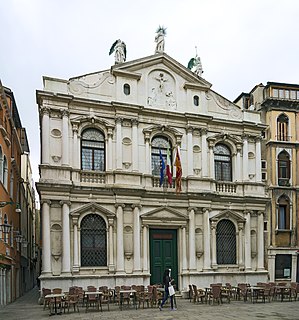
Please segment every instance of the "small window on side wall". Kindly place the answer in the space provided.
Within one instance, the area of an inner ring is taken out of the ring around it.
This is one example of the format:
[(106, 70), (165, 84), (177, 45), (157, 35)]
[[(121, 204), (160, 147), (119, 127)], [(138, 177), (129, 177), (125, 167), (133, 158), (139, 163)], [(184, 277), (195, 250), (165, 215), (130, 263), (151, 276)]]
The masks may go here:
[(124, 84), (123, 90), (125, 95), (130, 95), (130, 85), (126, 83), (127, 84)]
[(199, 98), (196, 94), (193, 98), (193, 102), (195, 106), (199, 106)]

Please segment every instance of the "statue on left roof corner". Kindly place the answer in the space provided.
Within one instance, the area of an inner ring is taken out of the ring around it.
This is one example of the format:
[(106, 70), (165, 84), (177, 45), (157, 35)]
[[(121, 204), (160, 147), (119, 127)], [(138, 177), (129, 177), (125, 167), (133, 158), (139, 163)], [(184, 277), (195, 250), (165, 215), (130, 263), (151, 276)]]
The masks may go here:
[(109, 54), (110, 56), (114, 51), (115, 55), (115, 64), (124, 63), (126, 60), (126, 46), (124, 42), (119, 39), (113, 43), (113, 44), (110, 49)]

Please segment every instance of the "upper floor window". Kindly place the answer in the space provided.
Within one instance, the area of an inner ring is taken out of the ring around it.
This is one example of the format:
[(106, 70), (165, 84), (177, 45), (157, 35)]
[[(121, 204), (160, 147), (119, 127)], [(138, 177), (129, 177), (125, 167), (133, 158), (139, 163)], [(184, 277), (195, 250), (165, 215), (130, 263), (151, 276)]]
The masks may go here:
[(107, 266), (107, 243), (106, 228), (106, 224), (103, 218), (96, 214), (89, 214), (83, 218), (81, 222), (80, 228), (81, 236), (80, 234), (81, 244), (81, 266)]
[(193, 102), (195, 106), (199, 106), (199, 98), (196, 94), (193, 98)]
[(126, 83), (125, 85), (124, 83), (123, 90), (125, 95), (130, 95), (130, 85)]
[(217, 144), (214, 148), (215, 173), (215, 179), (219, 181), (232, 181), (232, 162), (230, 149), (225, 145), (223, 144)]
[(290, 209), (289, 198), (285, 196), (283, 196), (279, 198), (278, 203), (277, 224), (277, 228), (280, 230), (286, 230), (290, 229)]
[(3, 183), (4, 186), (7, 190), (8, 174), (8, 165), (6, 156), (4, 154), (3, 161), (3, 173), (2, 171)]
[(86, 170), (105, 171), (105, 140), (104, 136), (102, 132), (94, 128), (90, 128), (83, 131), (82, 135), (81, 144), (81, 164), (82, 170)]
[(289, 140), (288, 133), (288, 125), (289, 121), (287, 116), (283, 114), (281, 114), (277, 119), (277, 140), (282, 141), (287, 141)]
[[(161, 162), (160, 151), (165, 165), (165, 169), (166, 169), (167, 161), (167, 152), (169, 152), (170, 163), (172, 163), (171, 153), (172, 147), (167, 137), (161, 136), (157, 136), (153, 138), (151, 146), (152, 146), (151, 151), (151, 158), (152, 174), (155, 175), (160, 175), (161, 166)], [(165, 177), (165, 171), (163, 176)]]
[[(8, 238), (9, 234), (5, 232), (3, 232), (3, 238), (4, 242), (8, 243), (6, 242), (8, 242)], [(6, 226), (8, 223), (8, 219), (7, 214), (4, 214), (4, 221), (3, 221)]]
[(3, 182), (3, 155), (2, 148), (0, 145), (0, 182), (4, 183)]
[(282, 151), (278, 156), (278, 185), (283, 186), (287, 186), (289, 185), (290, 175), (290, 159), (289, 155), (286, 151)]
[(217, 264), (236, 264), (236, 231), (235, 226), (233, 222), (227, 219), (223, 219), (217, 224), (216, 233), (216, 237), (217, 259)]

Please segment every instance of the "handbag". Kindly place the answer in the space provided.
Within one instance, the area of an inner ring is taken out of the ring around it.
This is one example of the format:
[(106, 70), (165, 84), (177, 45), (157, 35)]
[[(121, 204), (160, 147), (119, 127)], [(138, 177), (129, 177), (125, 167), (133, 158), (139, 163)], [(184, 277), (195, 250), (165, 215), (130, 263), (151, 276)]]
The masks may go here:
[(173, 285), (169, 285), (168, 289), (170, 297), (171, 295), (172, 297), (175, 293), (175, 291)]

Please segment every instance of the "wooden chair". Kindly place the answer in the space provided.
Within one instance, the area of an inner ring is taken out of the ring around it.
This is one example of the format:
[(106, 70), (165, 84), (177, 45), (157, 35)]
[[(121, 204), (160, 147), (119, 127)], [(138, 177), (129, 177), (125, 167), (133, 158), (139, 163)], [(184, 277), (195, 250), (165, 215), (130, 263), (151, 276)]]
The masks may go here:
[(109, 306), (111, 298), (110, 293), (110, 291), (107, 286), (103, 286), (105, 287), (100, 287), (99, 290), (100, 291), (102, 292), (101, 299), (100, 308), (101, 306), (101, 310), (102, 312), (102, 307), (103, 303), (105, 305), (106, 303), (108, 310), (109, 311), (110, 311), (110, 307)]
[(160, 291), (156, 290), (161, 286), (154, 285), (152, 290), (153, 294), (152, 302), (154, 306), (159, 306), (161, 303), (163, 299), (164, 293)]
[(193, 288), (191, 284), (189, 284), (189, 288), (188, 297), (190, 302), (192, 302), (194, 298), (194, 293)]
[(209, 295), (209, 304), (211, 303), (211, 299), (213, 304), (216, 302), (219, 304), (221, 303), (221, 286), (214, 285), (211, 287), (211, 291)]
[(137, 286), (137, 294), (138, 292), (137, 298), (139, 307), (139, 309), (142, 303), (143, 308), (144, 310), (145, 304), (146, 304), (149, 309), (150, 304), (152, 307), (152, 296), (153, 286), (149, 286), (148, 290), (146, 292), (144, 286)]
[(42, 293), (43, 303), (43, 307), (44, 311), (47, 306), (49, 308), (50, 306), (51, 298), (45, 298), (45, 296), (50, 294), (52, 293), (51, 290), (52, 289), (42, 288)]
[[(58, 298), (51, 298), (50, 305), (50, 310), (51, 314), (53, 312), (53, 308), (56, 308), (57, 311), (58, 307), (60, 309), (60, 313), (62, 313), (62, 311), (64, 300), (60, 297), (56, 297)], [(62, 293), (62, 289), (60, 288), (55, 288), (52, 290), (52, 294), (60, 294)]]
[(70, 307), (73, 307), (75, 313), (76, 309), (78, 313), (79, 311), (79, 306), (78, 308), (79, 300), (79, 295), (78, 293), (79, 289), (75, 287), (71, 287), (70, 289), (69, 287), (69, 292), (64, 302), (64, 314), (67, 307), (68, 311), (69, 314), (69, 311)]
[(238, 283), (237, 288), (238, 286), (238, 298), (240, 301), (241, 297), (242, 297), (245, 303), (247, 301), (248, 297), (252, 297), (251, 296), (250, 292), (248, 292), (248, 285), (245, 283)]
[(200, 299), (201, 302), (202, 303), (206, 302), (207, 298), (205, 290), (197, 288), (197, 286), (193, 284), (192, 286), (193, 292), (193, 302), (196, 303), (194, 302), (199, 302)]
[[(89, 307), (95, 307), (99, 311), (100, 304), (100, 300), (96, 294), (89, 294), (86, 299), (86, 312), (87, 312)], [(88, 286), (87, 288), (87, 292), (95, 292), (98, 290), (93, 286)]]

